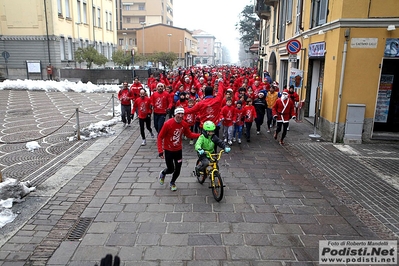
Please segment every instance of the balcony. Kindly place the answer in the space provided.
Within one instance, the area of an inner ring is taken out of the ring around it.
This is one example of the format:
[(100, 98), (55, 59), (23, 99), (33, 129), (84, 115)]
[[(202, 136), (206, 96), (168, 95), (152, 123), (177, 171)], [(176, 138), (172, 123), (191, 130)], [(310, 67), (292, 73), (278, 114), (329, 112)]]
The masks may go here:
[(266, 20), (270, 19), (271, 13), (271, 7), (264, 3), (268, 1), (261, 0), (257, 0), (257, 4), (255, 7), (255, 11), (259, 18), (265, 20)]
[(265, 5), (269, 6), (273, 6), (277, 3), (278, 3), (279, 0), (265, 0), (263, 1)]

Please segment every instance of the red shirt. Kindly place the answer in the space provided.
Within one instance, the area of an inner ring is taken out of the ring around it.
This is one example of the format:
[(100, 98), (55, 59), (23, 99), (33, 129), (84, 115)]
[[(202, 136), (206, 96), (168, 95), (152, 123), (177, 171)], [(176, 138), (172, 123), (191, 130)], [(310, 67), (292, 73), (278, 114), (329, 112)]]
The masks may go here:
[(222, 108), (221, 112), (223, 120), (222, 124), (224, 125), (222, 126), (233, 126), (234, 115), (235, 111), (236, 108), (233, 106), (232, 105), (228, 106), (227, 105)]
[(243, 126), (244, 125), (244, 121), (242, 121), (243, 113), (244, 113), (244, 109), (242, 107), (241, 109), (235, 108), (234, 120), (233, 120), (235, 124), (235, 125), (239, 126)]
[(172, 103), (170, 100), (170, 96), (168, 92), (164, 91), (163, 90), (160, 94), (158, 91), (156, 91), (152, 94), (151, 99), (151, 105), (153, 106), (154, 110), (153, 109), (154, 114), (166, 114), (166, 110), (169, 109), (171, 109), (172, 105)]
[(201, 127), (204, 122), (208, 120), (212, 121), (216, 126), (219, 122), (220, 118), (220, 113), (222, 105), (222, 100), (224, 96), (224, 89), (223, 82), (219, 82), (217, 96), (213, 97), (211, 96), (207, 96), (191, 108), (185, 108), (185, 113), (188, 114), (193, 113), (197, 113), (198, 111), (198, 118), (199, 116), (201, 123)]
[(131, 85), (130, 90), (132, 92), (133, 96), (133, 100), (138, 99), (136, 98), (140, 97), (140, 90), (144, 88), (143, 87), (141, 83), (140, 82), (136, 83), (135, 82)]
[(245, 122), (253, 122), (256, 117), (257, 117), (255, 107), (252, 105), (246, 105), (243, 109), (243, 114), (245, 117), (244, 123)]
[(127, 88), (125, 89), (121, 89), (118, 93), (118, 98), (121, 102), (121, 105), (131, 105), (131, 101), (133, 97), (133, 95), (129, 89)]
[(146, 96), (144, 98), (138, 97), (134, 102), (134, 107), (137, 107), (138, 109), (138, 117), (141, 119), (145, 119), (149, 113), (150, 115), (151, 113), (151, 107), (150, 98)]
[(164, 150), (173, 151), (177, 151), (182, 150), (182, 137), (183, 135), (190, 139), (196, 139), (201, 135), (198, 133), (194, 133), (190, 131), (189, 126), (185, 121), (178, 123), (176, 122), (175, 118), (171, 118), (165, 122), (158, 136), (157, 141), (158, 152), (163, 154)]

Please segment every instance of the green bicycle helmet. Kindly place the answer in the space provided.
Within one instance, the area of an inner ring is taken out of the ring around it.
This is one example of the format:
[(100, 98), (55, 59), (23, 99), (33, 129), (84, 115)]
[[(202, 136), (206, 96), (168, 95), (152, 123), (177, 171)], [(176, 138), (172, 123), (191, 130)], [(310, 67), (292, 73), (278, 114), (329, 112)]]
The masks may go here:
[(211, 121), (205, 121), (203, 125), (203, 129), (206, 131), (214, 131), (216, 128), (215, 124)]

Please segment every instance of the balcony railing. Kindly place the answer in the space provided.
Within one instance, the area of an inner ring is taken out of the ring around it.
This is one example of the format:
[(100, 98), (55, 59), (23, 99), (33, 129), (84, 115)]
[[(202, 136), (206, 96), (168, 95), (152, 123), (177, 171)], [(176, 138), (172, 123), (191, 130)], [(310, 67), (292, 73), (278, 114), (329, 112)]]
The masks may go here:
[(265, 4), (266, 1), (262, 0), (258, 0), (255, 9), (256, 14), (257, 14), (260, 19), (266, 20), (270, 19), (271, 13), (271, 8), (270, 6)]

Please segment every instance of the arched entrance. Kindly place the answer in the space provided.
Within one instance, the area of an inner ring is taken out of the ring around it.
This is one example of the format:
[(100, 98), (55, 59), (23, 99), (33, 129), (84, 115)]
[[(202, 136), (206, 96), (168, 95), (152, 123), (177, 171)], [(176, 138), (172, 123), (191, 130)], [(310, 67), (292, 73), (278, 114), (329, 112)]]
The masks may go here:
[(269, 59), (268, 70), (269, 74), (273, 81), (276, 80), (276, 68), (277, 70), (276, 56), (274, 52), (272, 52)]

